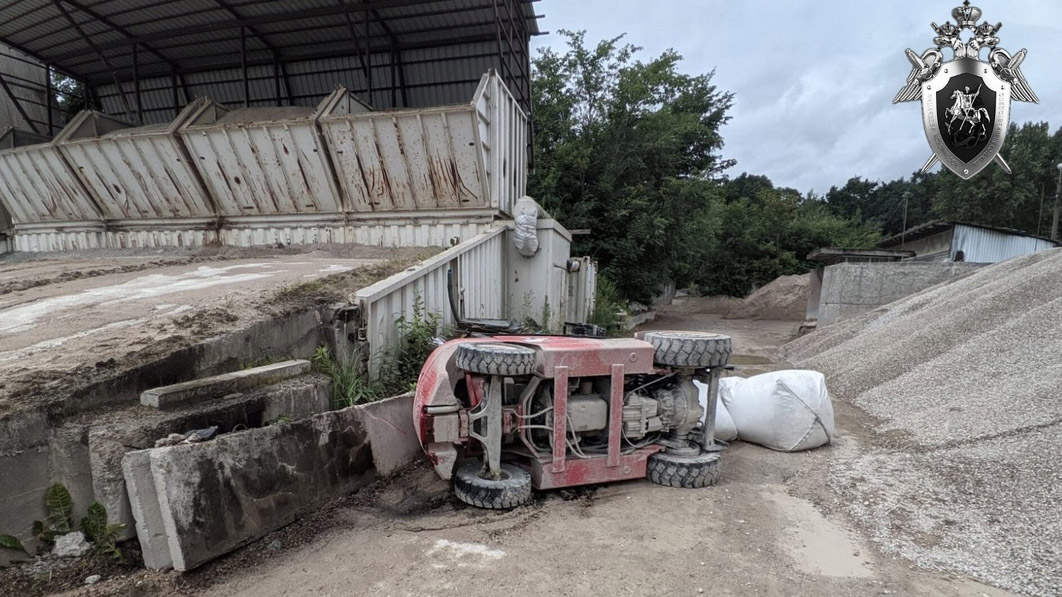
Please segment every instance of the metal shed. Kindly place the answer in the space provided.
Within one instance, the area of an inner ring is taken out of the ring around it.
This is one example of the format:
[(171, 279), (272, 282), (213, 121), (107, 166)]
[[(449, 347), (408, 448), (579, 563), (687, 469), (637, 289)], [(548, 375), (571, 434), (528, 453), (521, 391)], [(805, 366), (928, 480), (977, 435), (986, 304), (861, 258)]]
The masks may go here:
[(885, 239), (877, 247), (884, 249), (903, 249), (916, 252), (913, 261), (964, 261), (972, 263), (995, 263), (1023, 255), (1057, 247), (1057, 242), (1017, 230), (955, 221), (934, 221), (910, 229), (901, 234)]
[(461, 101), (472, 94), (482, 73), (496, 68), (523, 108), (530, 112), (530, 80), (529, 37), (539, 33), (533, 0), (175, 0), (144, 2), (140, 0), (24, 0), (0, 4), (0, 42), (60, 73), (85, 83), (92, 107), (140, 124), (168, 122), (197, 96), (209, 96), (226, 105), (259, 106), (315, 106), (340, 83), (379, 109), (423, 107)]

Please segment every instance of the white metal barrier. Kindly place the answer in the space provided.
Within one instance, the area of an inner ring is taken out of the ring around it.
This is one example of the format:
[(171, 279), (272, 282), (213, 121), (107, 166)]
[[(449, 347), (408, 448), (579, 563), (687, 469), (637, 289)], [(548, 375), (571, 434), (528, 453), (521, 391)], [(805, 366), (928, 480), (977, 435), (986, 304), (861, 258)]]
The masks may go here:
[(377, 358), (398, 340), (397, 320), (401, 317), (412, 318), (415, 304), (419, 301), (426, 312), (438, 314), (442, 327), (452, 326), (456, 323), (451, 312), (448, 290), (448, 279), (452, 270), (456, 286), (455, 291), (462, 305), (458, 311), (462, 318), (503, 318), (505, 314), (505, 299), (503, 289), (504, 245), (506, 226), (501, 226), (467, 240), (400, 273), (358, 291), (355, 295), (364, 328), (361, 340), (367, 341), (370, 348), (370, 363), (374, 368), (377, 364)]
[[(449, 281), (452, 275), (455, 309), (461, 319), (521, 320), (525, 317), (549, 317), (549, 331), (561, 331), (564, 321), (585, 322), (593, 312), (596, 283), (596, 265), (589, 257), (574, 260), (578, 267), (569, 269), (570, 242), (567, 232), (553, 221), (548, 219), (539, 230), (542, 244), (553, 249), (542, 249), (532, 258), (520, 257), (511, 246), (512, 223), (502, 223), (404, 271), (357, 292), (355, 301), (360, 311), (359, 340), (368, 344), (371, 367), (375, 369), (382, 354), (400, 339), (396, 321), (401, 317), (412, 318), (415, 304), (420, 303), (425, 313), (436, 313), (443, 328), (455, 325), (449, 294)], [(535, 288), (534, 294), (522, 293), (525, 288)]]

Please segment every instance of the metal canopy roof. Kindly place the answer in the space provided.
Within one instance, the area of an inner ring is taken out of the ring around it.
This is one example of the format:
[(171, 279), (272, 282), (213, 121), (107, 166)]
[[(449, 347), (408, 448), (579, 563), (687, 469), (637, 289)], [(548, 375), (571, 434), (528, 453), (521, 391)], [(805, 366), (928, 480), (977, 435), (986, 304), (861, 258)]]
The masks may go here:
[(165, 120), (196, 95), (211, 95), (220, 101), (250, 105), (312, 105), (339, 83), (363, 95), (378, 107), (417, 107), (471, 96), (480, 75), (489, 68), (496, 68), (526, 110), (530, 109), (529, 37), (540, 33), (531, 0), (0, 0), (0, 42), (35, 58), (66, 75), (86, 83), (96, 105), (111, 113), (122, 113), (144, 122)]

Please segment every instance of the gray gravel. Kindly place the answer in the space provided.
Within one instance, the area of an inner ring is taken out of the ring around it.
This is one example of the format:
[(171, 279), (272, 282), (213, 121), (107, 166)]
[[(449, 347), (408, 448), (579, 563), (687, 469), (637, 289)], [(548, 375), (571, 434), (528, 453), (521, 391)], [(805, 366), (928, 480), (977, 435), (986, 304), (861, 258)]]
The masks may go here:
[(901, 554), (928, 568), (959, 571), (999, 586), (1031, 595), (1062, 595), (1062, 369), (1062, 250), (1052, 250), (994, 265), (961, 280), (933, 288), (797, 340), (784, 347), (784, 356), (795, 365), (825, 372), (833, 397), (854, 403), (874, 417), (876, 436), (864, 454), (834, 464), (830, 483), (846, 498), (841, 506), (866, 526), (885, 551)]

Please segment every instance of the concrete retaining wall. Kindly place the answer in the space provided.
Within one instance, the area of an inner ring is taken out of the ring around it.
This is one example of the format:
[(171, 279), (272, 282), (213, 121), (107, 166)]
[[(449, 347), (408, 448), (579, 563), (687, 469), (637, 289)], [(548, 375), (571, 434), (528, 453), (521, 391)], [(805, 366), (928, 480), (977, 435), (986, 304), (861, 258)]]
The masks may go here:
[[(43, 410), (23, 412), (0, 420), (0, 534), (15, 534), (31, 552), (38, 546), (31, 533), (33, 520), (44, 520), (43, 497), (50, 484), (61, 483), (70, 491), (75, 505), (75, 519), (79, 519), (94, 500), (106, 506), (111, 522), (128, 524), (120, 539), (132, 538), (134, 526), (121, 467), (123, 455), (130, 451), (153, 447), (156, 440), (168, 435), (216, 425), (223, 432), (249, 427), (257, 427), (280, 417), (303, 418), (328, 409), (329, 382), (320, 376), (307, 376), (246, 393), (227, 396), (208, 405), (200, 404), (193, 408), (162, 412), (143, 406), (105, 414), (98, 418), (83, 417), (52, 427)], [(0, 549), (0, 566), (8, 565), (19, 553)]]
[(412, 395), (405, 395), (387, 401), (325, 413), (294, 422), (230, 434), (209, 442), (131, 452), (124, 457), (123, 468), (146, 566), (153, 568), (191, 569), (291, 523), (299, 512), (351, 493), (370, 482), (375, 474), (390, 474), (419, 456), (419, 444), (412, 427)]
[(900, 262), (896, 263), (843, 263), (829, 266), (824, 269), (818, 314), (818, 324), (820, 328), (869, 311), (932, 286), (964, 277), (985, 266), (985, 264), (941, 262)]

